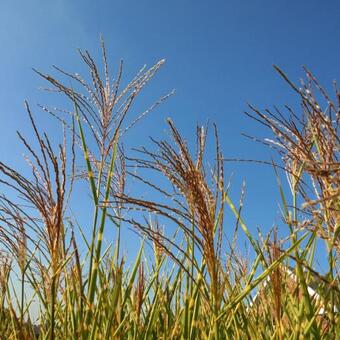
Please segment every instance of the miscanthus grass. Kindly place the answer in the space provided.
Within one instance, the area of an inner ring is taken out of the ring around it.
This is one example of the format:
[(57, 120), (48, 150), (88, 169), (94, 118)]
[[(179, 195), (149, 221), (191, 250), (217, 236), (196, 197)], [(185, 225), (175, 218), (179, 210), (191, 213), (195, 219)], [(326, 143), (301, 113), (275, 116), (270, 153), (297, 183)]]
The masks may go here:
[[(52, 87), (48, 90), (65, 95), (74, 108), (69, 111), (40, 107), (61, 123), (64, 137), (59, 145), (39, 129), (29, 104), (25, 103), (34, 136), (34, 144), (18, 131), (18, 136), (26, 150), (29, 172), (23, 173), (0, 161), (0, 202), (0, 339), (332, 339), (336, 339), (340, 332), (339, 240), (340, 206), (339, 122), (340, 96), (335, 84), (334, 100), (325, 91), (310, 72), (305, 69), (306, 79), (299, 87), (292, 83), (281, 70), (277, 70), (301, 100), (298, 112), (287, 106), (283, 112), (277, 108), (263, 112), (250, 105), (247, 115), (268, 128), (271, 135), (261, 142), (277, 151), (281, 162), (262, 162), (273, 167), (281, 197), (282, 218), (289, 236), (281, 239), (276, 229), (265, 235), (252, 233), (242, 215), (244, 187), (239, 202), (232, 201), (224, 170), (225, 158), (220, 147), (217, 127), (212, 125), (210, 138), (205, 127), (196, 127), (196, 151), (192, 152), (173, 122), (168, 119), (169, 137), (163, 140), (151, 139), (155, 147), (135, 149), (134, 157), (125, 155), (122, 143), (125, 133), (172, 94), (164, 95), (139, 116), (131, 116), (131, 107), (143, 88), (155, 75), (163, 64), (163, 59), (150, 68), (145, 67), (123, 88), (123, 62), (111, 80), (105, 48), (102, 41), (103, 73), (89, 53), (80, 51), (80, 56), (88, 67), (90, 80), (55, 67), (65, 81), (37, 71)], [(75, 183), (86, 179), (90, 195), (80, 199), (89, 200), (93, 210), (92, 222), (70, 214)], [(130, 250), (121, 248), (121, 227), (127, 225), (141, 236), (140, 248), (134, 261), (126, 261), (124, 254)], [(130, 180), (139, 182), (144, 191), (151, 193), (152, 200), (125, 189)], [(250, 247), (247, 252), (240, 250), (238, 237), (241, 233)], [(214, 155), (206, 155), (206, 143), (215, 143)], [(316, 264), (319, 258), (326, 259), (323, 271), (319, 271)], [(286, 175), (290, 193), (282, 183), (282, 174)], [(226, 215), (235, 219), (234, 227), (226, 222)], [(113, 235), (106, 246), (103, 235)]]

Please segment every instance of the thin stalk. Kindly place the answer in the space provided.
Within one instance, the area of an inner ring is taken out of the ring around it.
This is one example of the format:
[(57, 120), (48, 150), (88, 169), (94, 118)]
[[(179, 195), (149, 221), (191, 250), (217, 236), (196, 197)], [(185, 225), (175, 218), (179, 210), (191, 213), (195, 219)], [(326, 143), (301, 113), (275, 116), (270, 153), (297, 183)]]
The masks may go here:
[(121, 234), (121, 223), (119, 223), (118, 228), (118, 232), (116, 246), (117, 251), (116, 254), (116, 264), (118, 267), (119, 260), (120, 250)]
[(25, 275), (25, 271), (23, 268), (21, 271), (21, 297), (20, 314), (20, 324), (22, 329), (23, 329), (24, 311), (24, 303), (25, 285), (25, 281), (24, 283)]
[(55, 293), (55, 289), (56, 277), (54, 274), (52, 278), (51, 289), (51, 314), (50, 318), (51, 318), (50, 322), (51, 322), (50, 340), (54, 340), (55, 338), (55, 297), (56, 299)]
[[(93, 265), (94, 248), (96, 236), (97, 228), (98, 213), (99, 209), (98, 200), (96, 205), (95, 203), (95, 208), (93, 220), (92, 235), (91, 239), (90, 256), (89, 278), (89, 282), (91, 282), (92, 269)], [(104, 165), (103, 152), (102, 154), (99, 171), (98, 176), (97, 186), (96, 197), (100, 197), (100, 191), (102, 175), (102, 170)]]
[[(331, 332), (333, 333), (334, 339), (335, 337), (335, 327), (336, 323), (335, 316), (335, 298), (333, 289), (331, 289), (330, 294), (330, 304), (331, 310), (330, 314), (331, 326)], [(329, 254), (328, 258), (329, 266), (329, 272), (328, 277), (329, 275), (329, 281), (333, 283), (334, 281), (334, 265), (333, 250), (331, 245), (328, 245), (329, 249)]]

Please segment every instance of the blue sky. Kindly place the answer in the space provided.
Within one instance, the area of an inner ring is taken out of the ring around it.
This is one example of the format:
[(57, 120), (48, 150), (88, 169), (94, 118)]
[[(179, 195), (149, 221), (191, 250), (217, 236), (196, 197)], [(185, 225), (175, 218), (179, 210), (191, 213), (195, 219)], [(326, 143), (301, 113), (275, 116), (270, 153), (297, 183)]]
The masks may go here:
[[(27, 98), (34, 109), (36, 104), (50, 102), (49, 97), (38, 89), (45, 83), (32, 72), (31, 67), (50, 73), (53, 63), (71, 71), (83, 70), (76, 48), (85, 48), (99, 56), (99, 34), (104, 33), (109, 58), (114, 68), (120, 58), (124, 59), (127, 75), (132, 75), (144, 64), (151, 65), (163, 57), (168, 61), (157, 77), (153, 80), (140, 103), (140, 107), (146, 107), (161, 95), (175, 88), (177, 94), (137, 127), (128, 137), (131, 145), (145, 144), (148, 136), (161, 137), (166, 129), (165, 118), (171, 117), (188, 140), (194, 140), (193, 134), (196, 123), (217, 122), (225, 156), (268, 160), (271, 156), (264, 147), (253, 143), (241, 136), (241, 131), (251, 135), (264, 136), (270, 134), (242, 114), (249, 102), (260, 108), (286, 104), (297, 105), (297, 99), (287, 86), (273, 70), (272, 64), (279, 65), (293, 81), (298, 81), (303, 74), (301, 65), (305, 65), (315, 73), (323, 84), (329, 89), (333, 79), (339, 79), (340, 73), (338, 66), (340, 50), (338, 42), (340, 35), (339, 15), (340, 5), (339, 1), (273, 1), (265, 0), (203, 1), (175, 0), (171, 1), (131, 0), (108, 1), (32, 0), (28, 1), (2, 0), (0, 7), (0, 157), (12, 165), (22, 166), (22, 149), (14, 131), (19, 129), (30, 135), (22, 101)], [(233, 188), (236, 199), (242, 180), (246, 179), (247, 189), (245, 215), (250, 229), (255, 232), (257, 227), (267, 230), (280, 220), (278, 205), (279, 197), (273, 172), (270, 168), (248, 164), (226, 164), (226, 174), (234, 173)], [(41, 127), (58, 136), (59, 127), (42, 113), (35, 109)]]

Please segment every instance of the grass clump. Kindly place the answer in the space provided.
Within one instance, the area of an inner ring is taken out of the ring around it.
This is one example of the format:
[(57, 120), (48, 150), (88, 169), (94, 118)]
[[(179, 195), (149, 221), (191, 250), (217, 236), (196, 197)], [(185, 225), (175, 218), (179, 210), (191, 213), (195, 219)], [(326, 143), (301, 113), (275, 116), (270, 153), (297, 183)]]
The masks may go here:
[[(119, 65), (116, 77), (111, 81), (104, 44), (102, 41), (104, 78), (88, 51), (79, 53), (89, 69), (90, 83), (80, 76), (55, 68), (68, 79), (66, 83), (37, 71), (58, 92), (66, 95), (74, 107), (66, 117), (62, 115), (65, 111), (42, 108), (60, 121), (64, 129), (63, 142), (55, 148), (47, 133), (40, 133), (28, 103), (26, 107), (36, 141), (37, 151), (23, 135), (17, 133), (27, 150), (30, 175), (23, 174), (0, 161), (0, 182), (6, 193), (0, 196), (0, 262), (0, 336), (7, 339), (231, 339), (314, 338), (335, 339), (339, 331), (340, 290), (339, 285), (339, 172), (339, 126), (340, 94), (335, 90), (336, 103), (331, 99), (310, 72), (306, 69), (306, 82), (299, 89), (278, 69), (300, 98), (302, 110), (298, 113), (287, 107), (285, 114), (278, 110), (262, 112), (251, 106), (248, 115), (270, 129), (274, 137), (263, 142), (278, 151), (282, 164), (272, 164), (277, 175), (282, 201), (283, 219), (289, 230), (289, 237), (280, 240), (275, 229), (267, 235), (252, 235), (242, 216), (244, 190), (238, 205), (232, 201), (225, 177), (223, 156), (216, 127), (214, 125), (215, 153), (209, 167), (205, 152), (208, 134), (205, 126), (196, 129), (196, 154), (191, 153), (187, 143), (172, 121), (168, 120), (170, 140), (152, 140), (155, 151), (143, 147), (136, 150), (137, 157), (126, 157), (121, 140), (125, 132), (172, 94), (164, 96), (143, 113), (131, 120), (128, 115), (136, 98), (163, 65), (163, 59), (149, 69), (142, 68), (126, 87), (122, 87), (123, 63)], [(93, 213), (92, 223), (70, 216), (74, 187), (80, 178), (88, 182)], [(134, 262), (127, 266), (121, 248), (121, 228), (127, 224), (141, 235), (141, 245)], [(136, 180), (157, 198), (150, 199), (126, 192), (126, 182)], [(251, 257), (239, 250), (237, 238), (240, 232), (244, 234), (251, 249)], [(284, 169), (291, 191), (291, 205), (280, 181), (278, 169)], [(327, 257), (326, 275), (316, 269), (317, 256)], [(235, 228), (226, 227), (225, 214), (232, 214), (236, 221)], [(114, 235), (105, 249), (103, 241), (105, 230)], [(318, 254), (319, 242), (325, 243), (326, 254)], [(85, 236), (91, 226), (90, 238)], [(79, 165), (77, 155), (83, 158)]]

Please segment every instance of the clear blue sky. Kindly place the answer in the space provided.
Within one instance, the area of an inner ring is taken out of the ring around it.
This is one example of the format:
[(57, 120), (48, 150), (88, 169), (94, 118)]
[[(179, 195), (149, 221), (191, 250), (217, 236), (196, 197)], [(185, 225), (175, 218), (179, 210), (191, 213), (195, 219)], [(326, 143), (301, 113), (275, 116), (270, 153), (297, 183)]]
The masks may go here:
[[(303, 75), (301, 65), (307, 65), (329, 89), (332, 80), (339, 77), (340, 2), (336, 1), (241, 0), (205, 1), (174, 0), (170, 1), (132, 0), (107, 1), (33, 0), (28, 1), (2, 0), (0, 7), (0, 157), (11, 164), (20, 166), (22, 149), (15, 135), (15, 129), (22, 129), (29, 135), (23, 104), (23, 99), (28, 99), (34, 108), (37, 103), (45, 103), (50, 100), (37, 88), (45, 84), (31, 71), (32, 67), (48, 72), (52, 71), (51, 65), (55, 64), (72, 71), (83, 70), (76, 48), (86, 48), (98, 56), (99, 34), (104, 33), (109, 58), (115, 67), (120, 58), (124, 59), (127, 73), (132, 74), (144, 64), (150, 65), (161, 58), (166, 58), (167, 62), (159, 75), (155, 78), (141, 103), (146, 105), (175, 87), (178, 93), (131, 133), (128, 142), (139, 145), (150, 135), (161, 137), (165, 128), (165, 118), (170, 116), (189, 140), (194, 138), (193, 131), (196, 123), (214, 122), (218, 124), (225, 157), (269, 159), (268, 150), (242, 137), (241, 132), (264, 137), (265, 131), (242, 114), (248, 101), (260, 108), (286, 104), (297, 105), (296, 97), (273, 70), (272, 64), (277, 64), (296, 82)], [(233, 188), (236, 195), (243, 179), (247, 181), (246, 216), (249, 227), (255, 232), (256, 226), (266, 230), (280, 220), (278, 206), (279, 197), (273, 172), (270, 168), (252, 165), (227, 164), (227, 173), (235, 172)], [(40, 120), (40, 125), (53, 133), (58, 127), (36, 110)]]

